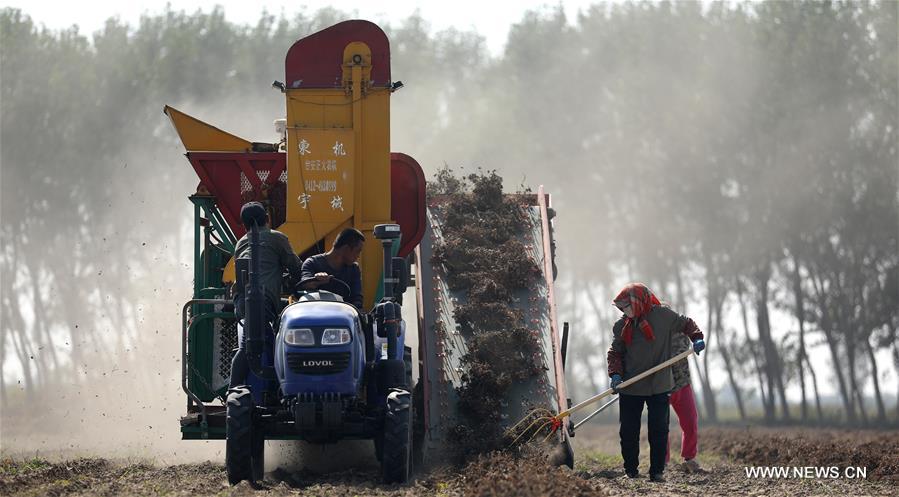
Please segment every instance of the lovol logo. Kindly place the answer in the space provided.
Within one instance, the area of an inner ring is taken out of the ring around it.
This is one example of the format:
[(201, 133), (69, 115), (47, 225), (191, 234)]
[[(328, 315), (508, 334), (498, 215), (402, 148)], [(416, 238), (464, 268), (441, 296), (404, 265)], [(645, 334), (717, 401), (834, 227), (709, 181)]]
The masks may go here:
[(329, 360), (304, 360), (301, 364), (302, 367), (333, 367), (334, 365), (333, 361)]

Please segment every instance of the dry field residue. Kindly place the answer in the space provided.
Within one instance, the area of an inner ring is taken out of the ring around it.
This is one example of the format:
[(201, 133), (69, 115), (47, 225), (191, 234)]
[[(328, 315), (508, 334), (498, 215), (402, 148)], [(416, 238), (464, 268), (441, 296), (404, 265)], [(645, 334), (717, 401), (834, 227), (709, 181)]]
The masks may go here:
[(771, 428), (749, 427), (744, 429), (714, 428), (703, 430), (702, 443), (704, 450), (709, 450), (748, 464), (763, 466), (861, 467), (867, 468), (867, 479), (886, 479), (899, 481), (899, 432), (893, 431), (819, 429), (803, 428)]

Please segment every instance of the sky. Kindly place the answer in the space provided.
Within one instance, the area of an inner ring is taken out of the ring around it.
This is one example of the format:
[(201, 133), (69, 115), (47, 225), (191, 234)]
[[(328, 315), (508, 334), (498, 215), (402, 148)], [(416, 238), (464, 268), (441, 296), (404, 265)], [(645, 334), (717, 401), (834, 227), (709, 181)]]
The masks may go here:
[(250, 2), (243, 0), (204, 1), (200, 0), (146, 0), (139, 2), (123, 2), (119, 0), (92, 0), (88, 9), (80, 2), (54, 0), (37, 2), (33, 0), (7, 0), (1, 5), (20, 9), (36, 22), (50, 29), (61, 29), (77, 25), (82, 33), (89, 34), (101, 29), (106, 19), (114, 17), (135, 26), (142, 14), (156, 14), (165, 10), (166, 4), (170, 4), (173, 10), (183, 10), (189, 13), (199, 10), (210, 11), (216, 5), (222, 6), (229, 21), (237, 23), (255, 23), (263, 9), (275, 15), (283, 13), (288, 17), (304, 10), (310, 13), (328, 5), (342, 11), (358, 13), (358, 17), (374, 21), (398, 22), (417, 12), (430, 23), (432, 30), (437, 31), (452, 27), (462, 30), (473, 29), (485, 36), (488, 50), (495, 56), (502, 52), (510, 26), (520, 20), (527, 10), (546, 12), (562, 6), (570, 22), (576, 19), (579, 10), (585, 10), (598, 0), (567, 0), (563, 2), (542, 0), (517, 0), (513, 2), (489, 2), (473, 0), (436, 1), (416, 0), (395, 0), (388, 2), (366, 2), (341, 0), (288, 2), (277, 0), (265, 0)]

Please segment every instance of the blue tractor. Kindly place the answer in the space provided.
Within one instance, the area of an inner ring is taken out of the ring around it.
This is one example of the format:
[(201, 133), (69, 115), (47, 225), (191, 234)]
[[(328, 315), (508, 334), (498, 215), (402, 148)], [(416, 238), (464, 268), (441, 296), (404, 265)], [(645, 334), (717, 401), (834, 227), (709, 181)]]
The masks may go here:
[(404, 259), (390, 256), (401, 235), (399, 224), (381, 224), (374, 227), (374, 234), (384, 247), (383, 296), (370, 313), (361, 312), (337, 294), (326, 291), (296, 292), (272, 325), (265, 316), (263, 291), (258, 276), (258, 226), (250, 230), (250, 260), (237, 260), (238, 285), (244, 285), (245, 317), (241, 322), (250, 372), (247, 383), (228, 390), (226, 406), (226, 468), (231, 485), (243, 480), (255, 481), (262, 478), (265, 438), (292, 436), (315, 443), (331, 443), (346, 439), (373, 439), (384, 483), (405, 483), (412, 473), (413, 430), (412, 369), (411, 358), (404, 347), (405, 327), (401, 314), (401, 296), (409, 281)]

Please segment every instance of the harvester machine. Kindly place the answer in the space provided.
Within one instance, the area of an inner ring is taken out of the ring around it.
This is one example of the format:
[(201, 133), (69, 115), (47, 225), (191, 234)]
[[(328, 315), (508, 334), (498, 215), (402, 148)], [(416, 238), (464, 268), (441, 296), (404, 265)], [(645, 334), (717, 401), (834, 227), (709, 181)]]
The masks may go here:
[[(457, 418), (456, 403), (466, 337), (456, 332), (451, 303), (459, 299), (442, 283), (441, 268), (432, 265), (431, 249), (440, 232), (439, 218), (426, 204), (424, 172), (409, 155), (390, 152), (389, 98), (402, 84), (391, 79), (389, 43), (384, 31), (368, 21), (345, 21), (299, 40), (287, 51), (284, 82), (274, 82), (285, 98), (287, 118), (275, 120), (278, 141), (252, 142), (226, 132), (169, 106), (164, 108), (187, 151), (186, 156), (201, 182), (190, 198), (194, 212), (194, 297), (184, 304), (182, 315), (182, 386), (187, 398), (187, 413), (180, 419), (183, 440), (225, 439), (229, 481), (261, 479), (266, 440), (301, 440), (320, 445), (351, 439), (372, 440), (385, 482), (406, 482), (411, 476), (413, 463), (444, 459)], [(252, 247), (258, 243), (258, 227), (251, 222), (249, 234), (240, 217), (241, 207), (252, 200), (263, 204), (273, 227), (286, 235), (301, 259), (328, 250), (341, 230), (353, 226), (367, 237), (359, 262), (363, 283), (364, 305), (358, 309), (333, 292), (299, 290), (285, 277), (280, 313), (271, 321), (263, 318), (259, 300), (258, 265)], [(553, 303), (552, 223), (549, 196), (540, 191), (527, 208), (531, 229), (524, 236), (545, 277), (519, 300), (527, 305), (540, 338), (544, 375), (515, 388), (503, 417), (513, 421), (531, 405), (542, 404), (558, 410), (566, 407), (563, 342)], [(239, 330), (245, 337), (249, 373), (246, 383), (229, 389), (231, 362), (238, 347)], [(249, 265), (232, 258), (237, 241), (247, 233), (251, 247)], [(235, 284), (244, 289), (246, 315), (237, 319), (233, 298)], [(567, 447), (568, 430), (560, 430), (557, 442)]]

